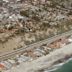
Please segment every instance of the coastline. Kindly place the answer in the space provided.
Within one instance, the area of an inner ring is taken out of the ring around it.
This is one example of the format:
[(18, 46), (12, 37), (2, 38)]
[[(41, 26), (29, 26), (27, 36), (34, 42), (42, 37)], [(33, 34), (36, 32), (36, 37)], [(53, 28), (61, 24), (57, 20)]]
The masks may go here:
[(59, 70), (59, 69), (63, 69), (61, 68), (66, 64), (68, 64), (71, 60), (72, 62), (72, 57), (67, 60), (61, 63), (56, 64), (52, 67), (50, 68), (52, 69), (45, 69), (45, 71), (43, 72), (47, 71), (45, 72), (55, 72)]
[(65, 64), (64, 62), (64, 66), (63, 64), (60, 68), (58, 68), (55, 70), (49, 72), (72, 72), (72, 67), (71, 69), (72, 65), (72, 58), (70, 58)]
[(51, 68), (54, 64), (56, 61), (63, 59), (67, 56), (72, 56), (72, 43), (68, 45), (67, 45), (62, 48), (56, 50), (52, 52), (48, 55), (42, 57), (38, 59), (31, 62), (23, 63), (22, 63), (17, 67), (12, 68), (10, 71), (4, 71), (7, 72), (21, 72), (19, 71), (24, 72), (24, 71), (27, 72), (33, 72), (43, 69), (47, 68)]

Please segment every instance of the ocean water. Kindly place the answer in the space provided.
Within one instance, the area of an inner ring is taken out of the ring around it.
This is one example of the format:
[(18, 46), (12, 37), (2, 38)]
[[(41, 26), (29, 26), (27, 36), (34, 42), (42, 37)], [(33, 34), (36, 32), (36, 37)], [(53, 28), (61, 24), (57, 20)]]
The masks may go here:
[(58, 69), (54, 71), (51, 72), (72, 72), (72, 59), (70, 60), (61, 67)]

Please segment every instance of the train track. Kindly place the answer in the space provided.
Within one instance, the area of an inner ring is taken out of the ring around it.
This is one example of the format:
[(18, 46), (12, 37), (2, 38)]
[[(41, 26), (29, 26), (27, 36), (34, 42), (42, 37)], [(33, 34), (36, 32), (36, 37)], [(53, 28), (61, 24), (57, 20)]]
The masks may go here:
[(10, 57), (23, 52), (27, 50), (32, 49), (36, 47), (38, 47), (42, 45), (47, 43), (48, 44), (49, 44), (63, 37), (68, 36), (72, 34), (72, 30), (69, 31), (61, 34), (58, 34), (58, 35), (45, 39), (40, 41), (29, 45), (27, 47), (23, 47), (13, 51), (4, 53), (2, 54), (0, 54), (0, 61), (10, 58)]

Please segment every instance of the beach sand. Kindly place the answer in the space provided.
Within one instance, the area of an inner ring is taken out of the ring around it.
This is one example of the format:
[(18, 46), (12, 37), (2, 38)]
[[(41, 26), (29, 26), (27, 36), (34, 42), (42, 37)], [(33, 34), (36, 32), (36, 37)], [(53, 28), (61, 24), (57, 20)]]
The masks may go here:
[(53, 66), (54, 62), (55, 62), (61, 59), (66, 58), (64, 57), (69, 55), (69, 57), (72, 53), (72, 43), (68, 45), (67, 45), (62, 48), (56, 50), (45, 56), (41, 57), (36, 60), (32, 61), (33, 62), (22, 63), (17, 67), (12, 68), (11, 70), (5, 72), (34, 72), (38, 70), (40, 70), (46, 68), (51, 68), (49, 67)]

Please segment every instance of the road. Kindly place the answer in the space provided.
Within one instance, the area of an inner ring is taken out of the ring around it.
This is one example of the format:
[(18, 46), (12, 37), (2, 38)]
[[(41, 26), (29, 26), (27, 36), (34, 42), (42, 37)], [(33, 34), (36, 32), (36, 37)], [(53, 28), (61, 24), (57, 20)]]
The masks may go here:
[[(21, 64), (17, 67), (14, 67), (8, 71), (5, 72), (41, 72), (38, 70), (42, 70), (47, 68), (48, 69), (52, 69), (54, 65), (59, 64), (61, 60), (62, 60), (64, 64), (66, 59), (67, 61), (71, 56), (72, 58), (72, 43), (70, 44), (69, 44), (61, 48), (55, 50), (49, 54), (48, 54), (45, 56), (43, 56), (37, 59), (30, 62), (25, 62), (19, 63)], [(45, 72), (45, 71), (44, 70), (44, 72)]]
[(20, 53), (33, 48), (38, 47), (42, 45), (47, 43), (48, 44), (49, 44), (63, 37), (68, 36), (72, 34), (72, 30), (69, 31), (61, 34), (58, 34), (58, 35), (45, 39), (40, 41), (29, 45), (27, 47), (23, 47), (13, 51), (4, 53), (2, 54), (0, 54), (0, 61), (4, 60), (5, 59), (10, 58), (10, 57)]

